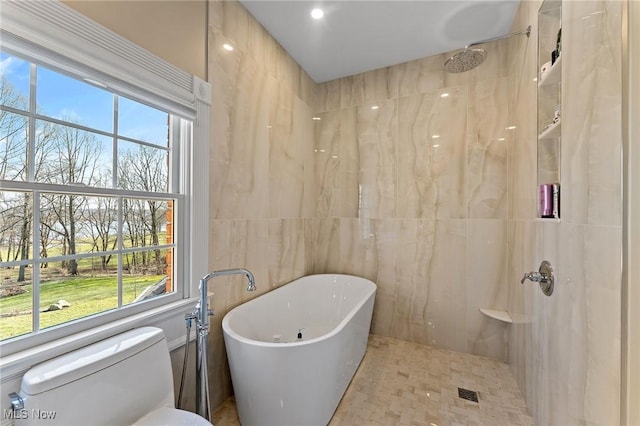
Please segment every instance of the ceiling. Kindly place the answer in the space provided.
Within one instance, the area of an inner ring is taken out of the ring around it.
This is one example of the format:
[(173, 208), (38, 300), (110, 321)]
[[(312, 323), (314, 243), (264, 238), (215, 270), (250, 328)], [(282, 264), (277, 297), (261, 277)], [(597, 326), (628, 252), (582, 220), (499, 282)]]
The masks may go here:
[[(505, 35), (511, 31), (511, 24), (520, 0), (461, 0), (379, 1), (345, 0), (341, 1), (303, 0), (274, 1), (270, 0), (240, 0), (249, 11), (287, 51), (317, 83), (323, 82), (461, 48), (473, 42)], [(315, 20), (309, 15), (313, 8), (321, 8), (324, 12), (324, 18)]]

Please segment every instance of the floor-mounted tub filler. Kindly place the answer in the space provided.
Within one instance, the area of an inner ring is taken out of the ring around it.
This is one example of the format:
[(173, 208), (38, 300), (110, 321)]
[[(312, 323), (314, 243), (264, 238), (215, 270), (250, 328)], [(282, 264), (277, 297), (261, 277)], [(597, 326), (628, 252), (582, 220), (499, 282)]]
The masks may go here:
[(249, 270), (241, 268), (214, 271), (209, 273), (200, 279), (199, 286), (199, 290), (200, 298), (193, 311), (185, 315), (186, 326), (185, 343), (185, 350), (180, 387), (178, 398), (178, 407), (181, 406), (189, 354), (190, 341), (192, 322), (195, 321), (197, 334), (196, 345), (196, 413), (208, 420), (211, 420), (210, 397), (208, 375), (208, 357), (207, 346), (209, 330), (209, 321), (208, 317), (214, 314), (213, 310), (209, 310), (208, 297), (208, 281), (213, 278), (221, 276), (242, 275), (246, 277), (248, 281), (247, 291), (255, 291), (256, 287), (254, 275)]
[(376, 289), (376, 284), (366, 279), (350, 275), (324, 274), (303, 277), (237, 307), (230, 311), (224, 318), (222, 324), (239, 418), (243, 426), (325, 425), (329, 422), (366, 351)]

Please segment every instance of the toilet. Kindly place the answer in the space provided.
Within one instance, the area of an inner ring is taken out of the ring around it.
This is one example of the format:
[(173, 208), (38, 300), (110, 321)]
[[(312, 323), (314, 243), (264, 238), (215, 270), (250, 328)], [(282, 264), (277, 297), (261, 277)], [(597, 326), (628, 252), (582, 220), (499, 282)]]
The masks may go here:
[(141, 327), (103, 340), (47, 361), (31, 368), (22, 379), (20, 394), (24, 402), (24, 408), (16, 419), (15, 425), (62, 425), (66, 426), (107, 425), (121, 426), (128, 425), (167, 425), (212, 426), (203, 418), (193, 413), (175, 408), (172, 372), (167, 342), (162, 330), (155, 327)]

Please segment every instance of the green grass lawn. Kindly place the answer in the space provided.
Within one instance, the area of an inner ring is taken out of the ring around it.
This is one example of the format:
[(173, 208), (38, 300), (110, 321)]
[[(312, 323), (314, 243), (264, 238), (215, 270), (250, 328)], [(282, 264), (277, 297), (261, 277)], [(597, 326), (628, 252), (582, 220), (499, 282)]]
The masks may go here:
[[(82, 276), (74, 277), (67, 277), (41, 282), (40, 297), (40, 329), (44, 328), (112, 309), (117, 308), (117, 279), (114, 275), (87, 277)], [(0, 317), (0, 340), (32, 332), (32, 285), (24, 285), (25, 293), (0, 299), (0, 314), (16, 314), (16, 315)], [(123, 276), (123, 304), (128, 304), (134, 301), (148, 286), (156, 283), (163, 279), (165, 275)], [(61, 299), (66, 300), (71, 306), (58, 311), (42, 312), (52, 304), (57, 303)]]

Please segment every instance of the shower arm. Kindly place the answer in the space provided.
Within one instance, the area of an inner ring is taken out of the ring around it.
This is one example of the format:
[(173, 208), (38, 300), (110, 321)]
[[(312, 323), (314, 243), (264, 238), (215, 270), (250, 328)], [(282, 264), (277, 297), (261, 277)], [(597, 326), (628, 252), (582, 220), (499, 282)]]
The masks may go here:
[(530, 37), (531, 30), (531, 26), (529, 25), (526, 30), (505, 35), (493, 38), (483, 40), (475, 42), (465, 46), (465, 49), (482, 44), (489, 42), (495, 41), (510, 37), (517, 35), (526, 34), (527, 37)]

